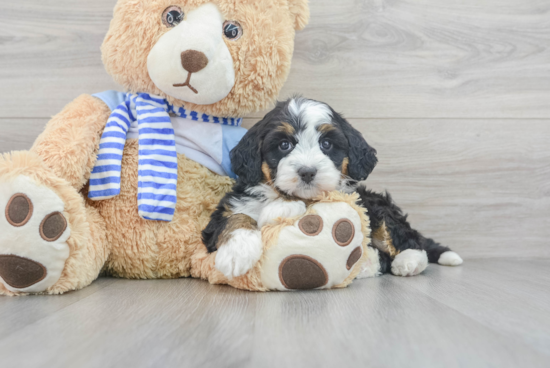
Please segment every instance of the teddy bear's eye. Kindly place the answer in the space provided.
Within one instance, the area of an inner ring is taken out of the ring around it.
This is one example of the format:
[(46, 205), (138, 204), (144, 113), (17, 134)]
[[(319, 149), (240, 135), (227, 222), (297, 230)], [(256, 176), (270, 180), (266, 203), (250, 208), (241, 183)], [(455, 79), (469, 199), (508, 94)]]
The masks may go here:
[(183, 21), (184, 15), (183, 11), (179, 7), (175, 6), (171, 6), (167, 8), (163, 12), (162, 16), (162, 20), (163, 24), (167, 27), (174, 27), (176, 26)]
[(226, 21), (223, 26), (223, 31), (226, 38), (230, 40), (235, 41), (239, 39), (243, 34), (243, 30), (241, 25), (238, 22), (234, 21)]

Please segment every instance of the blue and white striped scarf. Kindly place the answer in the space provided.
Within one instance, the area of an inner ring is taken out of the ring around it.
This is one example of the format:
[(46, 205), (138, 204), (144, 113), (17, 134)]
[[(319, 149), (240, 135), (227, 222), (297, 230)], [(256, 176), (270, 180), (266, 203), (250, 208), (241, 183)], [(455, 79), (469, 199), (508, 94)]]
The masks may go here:
[(120, 194), (121, 186), (121, 165), (123, 152), (129, 130), (133, 122), (138, 121), (139, 149), (138, 186), (138, 210), (140, 217), (145, 219), (170, 222), (174, 215), (177, 197), (177, 182), (178, 178), (175, 136), (170, 117), (170, 113), (197, 121), (201, 120), (206, 123), (217, 123), (225, 125), (238, 125), (242, 119), (224, 118), (213, 117), (179, 108), (174, 107), (161, 97), (143, 93), (138, 94), (128, 94), (126, 100), (115, 109), (110, 116), (100, 141), (97, 162), (91, 174), (88, 198), (95, 200), (102, 200), (111, 198)]

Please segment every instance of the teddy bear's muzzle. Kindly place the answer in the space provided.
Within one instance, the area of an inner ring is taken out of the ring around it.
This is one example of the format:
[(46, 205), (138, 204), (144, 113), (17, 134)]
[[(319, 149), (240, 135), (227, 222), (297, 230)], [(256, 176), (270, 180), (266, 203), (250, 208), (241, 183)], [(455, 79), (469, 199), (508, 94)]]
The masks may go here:
[(0, 277), (9, 285), (14, 288), (23, 289), (31, 286), (43, 280), (47, 274), (46, 268), (41, 264), (26, 258), (13, 255), (0, 255)]

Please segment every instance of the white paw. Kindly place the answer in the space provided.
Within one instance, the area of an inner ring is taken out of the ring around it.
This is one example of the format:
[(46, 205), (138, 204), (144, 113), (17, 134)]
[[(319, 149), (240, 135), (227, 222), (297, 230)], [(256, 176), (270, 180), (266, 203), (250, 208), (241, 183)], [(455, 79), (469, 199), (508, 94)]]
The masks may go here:
[(452, 251), (448, 251), (441, 254), (438, 260), (439, 265), (452, 266), (457, 266), (462, 264), (463, 262), (462, 258), (456, 253)]
[(259, 218), (258, 223), (259, 228), (271, 223), (276, 219), (280, 217), (283, 218), (290, 218), (300, 216), (306, 213), (306, 206), (304, 202), (300, 201), (286, 201), (282, 199), (277, 199), (266, 206), (262, 211)]
[(229, 279), (246, 274), (250, 269), (254, 267), (259, 260), (262, 254), (262, 249), (261, 232), (247, 229), (238, 229), (233, 232), (231, 237), (228, 242), (223, 245), (218, 249), (215, 260), (215, 267)]
[(391, 271), (393, 275), (400, 276), (413, 276), (419, 274), (427, 268), (428, 262), (426, 251), (423, 250), (407, 249), (396, 256), (391, 265)]
[(0, 282), (9, 290), (13, 292), (35, 293), (44, 291), (59, 280), (70, 252), (67, 242), (70, 235), (70, 228), (64, 215), (64, 203), (53, 191), (46, 187), (38, 184), (28, 177), (21, 176), (10, 180), (0, 180)]

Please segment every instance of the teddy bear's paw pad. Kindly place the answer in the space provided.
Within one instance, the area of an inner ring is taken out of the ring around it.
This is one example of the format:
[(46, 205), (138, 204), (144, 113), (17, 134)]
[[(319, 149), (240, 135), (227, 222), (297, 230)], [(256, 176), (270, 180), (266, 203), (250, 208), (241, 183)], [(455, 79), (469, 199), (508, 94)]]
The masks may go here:
[(333, 237), (336, 243), (341, 246), (346, 246), (350, 244), (354, 237), (355, 233), (355, 228), (353, 224), (350, 220), (346, 219), (341, 219), (334, 225), (333, 230)]
[(294, 224), (283, 228), (280, 233), (276, 244), (272, 246), (267, 250), (262, 262), (262, 283), (267, 289), (276, 290), (287, 290), (322, 289), (334, 287), (344, 282), (350, 275), (354, 267), (363, 256), (363, 234), (361, 230), (361, 219), (358, 213), (348, 204), (341, 202), (332, 203), (318, 203), (312, 206), (312, 211), (300, 219)]
[(45, 278), (47, 274), (46, 268), (40, 263), (25, 258), (12, 255), (0, 255), (0, 276), (4, 281), (6, 283), (15, 288), (22, 289), (33, 285), (39, 282)]
[(428, 262), (426, 251), (422, 250), (411, 249), (407, 249), (396, 256), (391, 265), (391, 271), (393, 275), (400, 276), (414, 276), (419, 274), (427, 268)]
[(55, 212), (46, 216), (42, 222), (40, 226), (40, 234), (43, 239), (50, 242), (55, 241), (61, 237), (65, 231), (67, 227), (67, 222), (64, 216), (59, 212)]
[(359, 260), (362, 256), (363, 252), (361, 247), (358, 247), (354, 249), (350, 255), (346, 264), (347, 269), (350, 270)]
[(4, 287), (13, 292), (32, 293), (41, 292), (53, 285), (59, 280), (70, 252), (67, 242), (70, 235), (70, 229), (64, 213), (64, 203), (53, 191), (46, 187), (38, 184), (28, 177), (21, 176), (11, 180), (0, 180), (0, 208), (4, 208), (4, 216), (0, 216), (0, 281)]
[(328, 281), (328, 276), (326, 271), (322, 265), (314, 259), (306, 256), (296, 255), (287, 257), (281, 264), (279, 271), (279, 277), (282, 284), (288, 289), (312, 289), (324, 286)]
[(317, 215), (308, 215), (301, 219), (298, 224), (299, 227), (302, 232), (307, 235), (312, 236), (318, 235), (323, 229), (323, 221), (321, 217)]
[(6, 207), (6, 218), (9, 223), (13, 226), (17, 227), (24, 226), (30, 219), (32, 215), (33, 209), (32, 203), (28, 197), (23, 194), (19, 193), (13, 195), (9, 201)]

